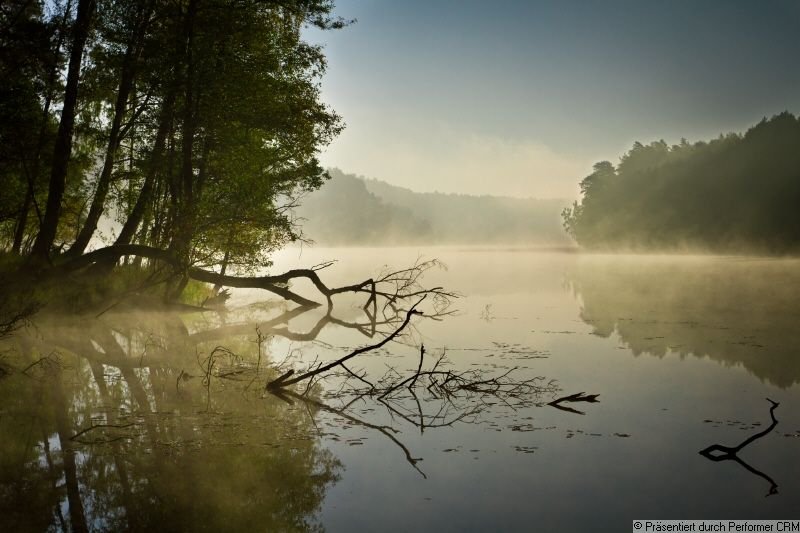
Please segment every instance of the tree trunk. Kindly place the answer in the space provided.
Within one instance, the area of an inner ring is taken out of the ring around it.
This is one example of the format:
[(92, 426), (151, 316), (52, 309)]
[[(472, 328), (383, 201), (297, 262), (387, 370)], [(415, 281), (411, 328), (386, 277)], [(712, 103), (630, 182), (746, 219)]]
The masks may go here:
[(17, 254), (21, 253), (29, 213), (31, 206), (35, 207), (38, 220), (41, 226), (42, 217), (35, 197), (41, 159), (41, 153), (44, 147), (47, 128), (53, 96), (53, 91), (58, 73), (58, 63), (57, 58), (60, 54), (66, 31), (67, 19), (71, 10), (72, 0), (68, 0), (64, 8), (64, 12), (57, 30), (58, 34), (53, 60), (53, 65), (48, 74), (45, 96), (45, 102), (43, 107), (38, 139), (33, 161), (33, 167), (28, 178), (28, 186), (25, 198), (17, 220), (12, 248), (13, 253)]
[(110, 186), (112, 173), (117, 151), (121, 141), (120, 132), (123, 118), (125, 114), (130, 93), (133, 86), (134, 78), (135, 54), (133, 49), (135, 45), (132, 41), (127, 49), (123, 63), (112, 123), (103, 166), (86, 220), (76, 240), (67, 252), (67, 256), (76, 256), (83, 253), (96, 229), (105, 206), (105, 202)]
[(166, 142), (166, 137), (172, 121), (175, 98), (174, 92), (170, 92), (166, 97), (162, 107), (160, 118), (153, 150), (144, 184), (135, 204), (120, 233), (116, 240), (114, 245), (130, 244), (137, 229), (142, 220), (147, 204), (150, 202), (155, 185), (156, 175), (161, 168)]
[[(228, 264), (230, 256), (230, 249), (226, 248), (224, 256), (222, 261), (220, 273), (221, 276), (225, 276), (226, 274)], [(218, 282), (213, 286), (213, 292), (214, 296), (218, 295), (223, 286), (222, 284)], [(229, 247), (230, 245), (230, 238), (229, 240)]]
[(33, 183), (29, 181), (24, 200), (18, 216), (14, 234), (14, 238), (12, 247), (12, 251), (15, 255), (20, 253), (27, 223), (28, 214), (32, 205), (34, 192), (33, 189)]
[(64, 476), (64, 484), (66, 488), (70, 520), (73, 532), (77, 533), (88, 532), (85, 513), (81, 498), (75, 450), (71, 438), (71, 426), (68, 414), (68, 408), (63, 390), (62, 376), (58, 375), (55, 379), (56, 383), (55, 389), (55, 417), (63, 464)]
[(197, 11), (198, 0), (190, 0), (187, 11), (184, 27), (185, 58), (186, 68), (184, 80), (184, 105), (182, 123), (181, 168), (176, 189), (178, 196), (177, 209), (173, 235), (169, 248), (181, 261), (188, 262), (191, 239), (193, 231), (192, 222), (194, 215), (194, 170), (193, 161), (195, 137), (197, 128), (195, 81), (195, 64), (193, 58), (194, 36), (194, 24)]
[(71, 154), (81, 63), (90, 25), (95, 8), (95, 0), (79, 0), (71, 50), (61, 118), (55, 143), (45, 215), (30, 256), (35, 260), (45, 262), (49, 260), (49, 253), (56, 236), (61, 210), (61, 205), (66, 186), (67, 169)]

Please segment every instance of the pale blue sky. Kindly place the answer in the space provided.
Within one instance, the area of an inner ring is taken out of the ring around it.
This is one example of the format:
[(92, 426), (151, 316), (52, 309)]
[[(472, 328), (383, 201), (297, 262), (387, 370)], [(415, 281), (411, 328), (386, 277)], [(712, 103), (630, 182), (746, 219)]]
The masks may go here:
[(666, 1), (569, 1), (535, 2), (338, 0), (336, 13), (359, 22), (340, 31), (311, 35), (325, 44), (330, 67), (323, 81), (324, 98), (343, 116), (348, 128), (322, 156), (326, 164), (418, 190), (551, 197), (575, 196), (578, 182), (598, 159), (616, 160), (634, 141), (704, 139), (725, 131), (740, 131), (762, 119), (784, 110), (800, 113), (800, 2), (793, 0), (749, 1), (718, 0)]

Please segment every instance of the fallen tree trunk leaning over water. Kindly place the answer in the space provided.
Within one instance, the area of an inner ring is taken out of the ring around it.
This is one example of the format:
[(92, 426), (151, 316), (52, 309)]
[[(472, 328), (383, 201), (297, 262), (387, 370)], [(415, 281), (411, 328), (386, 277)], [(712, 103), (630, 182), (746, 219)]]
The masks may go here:
[(440, 287), (426, 289), (419, 286), (419, 279), (428, 270), (441, 264), (435, 260), (418, 262), (409, 268), (384, 273), (376, 278), (371, 278), (355, 284), (338, 287), (328, 287), (318, 275), (318, 271), (333, 263), (325, 263), (316, 267), (304, 269), (295, 269), (276, 275), (250, 277), (226, 275), (183, 264), (170, 251), (143, 245), (128, 244), (111, 246), (92, 251), (81, 256), (67, 261), (48, 271), (49, 275), (56, 275), (75, 272), (97, 263), (116, 261), (125, 256), (135, 256), (165, 263), (189, 278), (202, 282), (235, 288), (256, 288), (266, 290), (288, 300), (303, 306), (319, 307), (320, 303), (301, 296), (285, 286), (293, 280), (308, 279), (324, 297), (329, 307), (332, 305), (332, 297), (338, 294), (349, 293), (363, 293), (369, 296), (364, 308), (373, 307), (373, 313), (377, 312), (377, 300), (380, 296), (385, 299), (384, 309), (389, 307), (397, 311), (396, 306), (399, 302), (430, 294), (444, 302), (458, 295), (447, 291)]

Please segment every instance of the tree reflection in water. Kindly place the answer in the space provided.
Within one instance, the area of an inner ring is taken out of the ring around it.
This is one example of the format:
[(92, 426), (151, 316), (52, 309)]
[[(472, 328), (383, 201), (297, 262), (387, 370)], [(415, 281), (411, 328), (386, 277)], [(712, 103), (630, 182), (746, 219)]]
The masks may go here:
[(313, 411), (289, 405), (272, 396), (262, 397), (261, 387), (249, 387), (244, 371), (252, 372), (254, 360), (223, 360), (207, 388), (198, 370), (197, 355), (224, 338), (234, 349), (247, 342), (252, 350), (253, 325), (249, 323), (249, 339), (236, 335), (238, 327), (222, 326), (194, 332), (174, 313), (107, 313), (102, 319), (43, 317), (3, 347), (5, 375), (0, 382), (0, 531), (48, 530), (241, 530), (300, 531), (321, 529), (315, 518), (327, 488), (338, 479), (342, 464), (314, 438)]
[(635, 355), (646, 354), (662, 357), (669, 352), (687, 356), (706, 357), (729, 366), (740, 365), (756, 376), (782, 388), (786, 388), (800, 382), (800, 358), (796, 357), (796, 348), (800, 343), (800, 271), (798, 260), (769, 260), (754, 258), (630, 256), (607, 259), (601, 256), (587, 258), (568, 274), (569, 285), (582, 302), (581, 319), (592, 326), (596, 335), (607, 337), (616, 333)]
[[(0, 382), (0, 458), (0, 530), (68, 529), (73, 530), (262, 530), (279, 531), (322, 529), (315, 517), (328, 487), (337, 481), (342, 464), (320, 444), (316, 417), (322, 411), (379, 434), (399, 450), (411, 466), (424, 476), (413, 453), (403, 444), (397, 428), (361, 418), (349, 407), (358, 400), (384, 408), (387, 415), (407, 422), (420, 430), (474, 421), (484, 408), (498, 401), (512, 407), (544, 403), (540, 396), (558, 389), (540, 377), (517, 381), (508, 372), (495, 376), (476, 370), (459, 372), (448, 369), (444, 354), (420, 361), (416, 374), (410, 379), (393, 369), (373, 385), (348, 367), (318, 378), (335, 384), (337, 388), (301, 383), (269, 395), (264, 386), (286, 369), (267, 363), (266, 339), (280, 337), (294, 341), (312, 341), (330, 323), (367, 337), (385, 339), (410, 317), (399, 308), (367, 311), (365, 322), (347, 322), (314, 306), (289, 308), (284, 303), (254, 305), (243, 311), (184, 314), (113, 309), (97, 317), (39, 316), (34, 324), (10, 338), (2, 348), (7, 372)], [(301, 319), (314, 318), (314, 325), (300, 332), (291, 325)], [(425, 318), (441, 319), (449, 312), (437, 306)]]
[[(796, 259), (725, 258), (721, 257), (632, 257), (607, 260), (601, 257), (591, 258), (574, 269), (568, 277), (569, 285), (582, 302), (581, 319), (593, 327), (594, 334), (607, 338), (616, 333), (635, 355), (647, 354), (662, 357), (671, 352), (681, 356), (707, 357), (728, 366), (741, 365), (750, 373), (781, 388), (789, 388), (800, 381), (800, 362), (795, 350), (800, 343), (800, 270)], [(774, 415), (777, 403), (769, 400), (772, 425), (734, 447), (713, 444), (699, 453), (714, 462), (732, 461), (769, 483), (767, 496), (778, 494), (778, 486), (772, 477), (748, 464), (737, 453), (746, 446), (770, 433), (778, 423)]]

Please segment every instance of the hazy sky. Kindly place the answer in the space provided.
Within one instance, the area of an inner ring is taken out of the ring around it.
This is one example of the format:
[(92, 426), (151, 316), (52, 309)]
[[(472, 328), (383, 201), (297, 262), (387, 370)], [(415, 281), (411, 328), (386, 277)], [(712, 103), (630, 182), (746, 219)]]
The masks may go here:
[(788, 0), (551, 1), (337, 0), (337, 14), (358, 22), (342, 30), (311, 35), (325, 44), (330, 67), (323, 81), (324, 98), (344, 117), (347, 129), (322, 155), (324, 164), (417, 190), (543, 197), (574, 197), (578, 183), (598, 160), (614, 161), (635, 141), (705, 139), (724, 131), (741, 131), (761, 119), (784, 110), (800, 113), (800, 1)]

